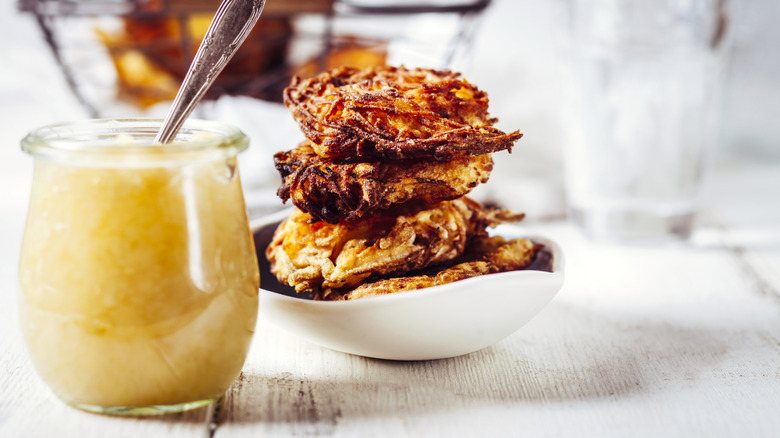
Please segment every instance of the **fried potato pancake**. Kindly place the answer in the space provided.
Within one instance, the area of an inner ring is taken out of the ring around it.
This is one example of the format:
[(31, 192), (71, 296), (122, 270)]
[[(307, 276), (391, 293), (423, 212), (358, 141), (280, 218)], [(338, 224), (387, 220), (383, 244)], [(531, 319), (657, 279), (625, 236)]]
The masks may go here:
[(282, 184), (276, 193), (286, 202), (289, 198), (297, 208), (310, 214), (317, 219), (336, 224), (341, 220), (352, 221), (378, 210), (385, 209), (392, 205), (418, 200), (428, 204), (455, 199), (466, 194), (479, 184), (487, 181), (494, 165), (490, 154), (454, 158), (444, 162), (428, 162), (417, 160), (410, 160), (398, 162), (364, 162), (358, 163), (340, 162), (322, 158), (315, 153), (309, 141), (305, 141), (297, 148), (290, 151), (277, 153), (274, 157), (275, 165), (282, 178)]
[(398, 206), (364, 217), (359, 221), (334, 224), (321, 221), (313, 221), (311, 215), (295, 209), (289, 218), (279, 225), (266, 251), (272, 273), (283, 283), (293, 287), (299, 292), (324, 288), (355, 288), (372, 275), (384, 276), (416, 270), (452, 259), (462, 254), (468, 241), (477, 236), (485, 235), (487, 227), (521, 220), (524, 215), (502, 210), (484, 208), (481, 204), (466, 197), (462, 197), (452, 201), (443, 201), (433, 206), (411, 203)]
[(415, 158), (444, 161), (457, 157), (483, 154), (510, 149), (522, 135), (518, 130), (508, 134), (492, 126), (498, 120), (488, 115), (488, 98), (486, 94), (454, 72), (425, 69), (407, 69), (403, 67), (379, 66), (363, 69), (340, 67), (307, 79), (295, 77), (285, 90), (283, 98), (305, 136), (312, 141), (315, 152), (325, 158), (363, 161), (370, 159), (400, 160)]
[(508, 241), (500, 236), (478, 236), (469, 245), (466, 251), (456, 259), (456, 264), (450, 264), (440, 267), (431, 273), (409, 276), (396, 277), (363, 284), (351, 290), (347, 289), (324, 289), (315, 295), (315, 299), (335, 301), (340, 300), (349, 300), (432, 287), (483, 275), (524, 269), (530, 265), (543, 245), (521, 238)]

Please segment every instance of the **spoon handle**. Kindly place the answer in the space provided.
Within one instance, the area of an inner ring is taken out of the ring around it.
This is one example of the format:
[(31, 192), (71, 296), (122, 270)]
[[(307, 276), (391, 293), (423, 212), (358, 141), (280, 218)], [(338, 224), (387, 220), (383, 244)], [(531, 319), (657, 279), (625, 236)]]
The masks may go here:
[(246, 38), (259, 18), (265, 5), (265, 0), (223, 0), (214, 17), (203, 39), (161, 128), (156, 137), (155, 142), (164, 144), (172, 141), (187, 118), (219, 74)]

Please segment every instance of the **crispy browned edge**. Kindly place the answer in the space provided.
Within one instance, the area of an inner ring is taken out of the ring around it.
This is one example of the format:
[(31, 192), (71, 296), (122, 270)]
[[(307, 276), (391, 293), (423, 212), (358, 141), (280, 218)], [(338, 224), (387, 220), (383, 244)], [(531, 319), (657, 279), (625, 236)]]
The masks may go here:
[[(511, 151), (513, 144), (523, 136), (518, 130), (508, 134), (492, 126), (498, 120), (487, 115), (487, 94), (460, 78), (460, 74), (447, 71), (416, 69), (408, 70), (402, 67), (384, 66), (362, 69), (343, 67), (306, 79), (295, 76), (284, 92), (284, 103), (291, 111), (305, 136), (314, 143), (316, 152), (323, 157), (354, 160), (371, 159), (399, 160), (417, 158), (442, 161), (465, 155), (477, 155), (505, 150)], [(440, 97), (445, 96), (451, 101), (449, 105), (435, 103), (428, 108), (407, 98), (393, 87), (390, 79), (387, 86), (379, 90), (360, 90), (360, 85), (378, 76), (402, 77), (423, 70), (440, 79), (436, 82), (420, 84), (430, 95)], [(413, 120), (430, 132), (424, 137), (408, 137), (409, 130), (401, 130), (389, 123), (378, 124), (364, 114), (384, 112), (386, 117)], [(327, 121), (312, 110), (318, 105), (327, 105), (329, 109), (342, 108), (350, 115)], [(455, 102), (453, 90), (466, 86), (475, 96), (468, 106), (459, 101)], [(471, 113), (471, 124), (459, 115), (465, 105)], [(340, 92), (341, 87), (355, 85), (346, 92)]]
[(455, 282), (474, 277), (502, 272), (521, 270), (529, 266), (544, 245), (522, 238), (507, 240), (500, 236), (482, 236), (473, 240), (464, 254), (451, 262), (410, 275), (387, 278), (365, 283), (353, 289), (336, 289), (324, 288), (313, 295), (314, 299), (330, 301), (350, 300), (416, 290)]
[(296, 207), (310, 214), (316, 219), (332, 223), (357, 220), (378, 210), (386, 209), (392, 205), (417, 200), (430, 204), (445, 200), (452, 200), (467, 194), (480, 183), (486, 183), (493, 168), (493, 160), (489, 154), (454, 158), (445, 162), (428, 162), (417, 160), (394, 162), (341, 162), (320, 157), (312, 150), (310, 142), (306, 141), (295, 149), (273, 155), (275, 166), (282, 178), (282, 183), (276, 193), (284, 201), (291, 200)]

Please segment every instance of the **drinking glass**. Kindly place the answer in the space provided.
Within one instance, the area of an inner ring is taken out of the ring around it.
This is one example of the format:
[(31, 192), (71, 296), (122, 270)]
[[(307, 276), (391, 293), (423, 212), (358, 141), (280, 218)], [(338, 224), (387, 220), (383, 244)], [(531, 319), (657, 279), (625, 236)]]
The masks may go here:
[(622, 241), (651, 241), (684, 240), (690, 236), (700, 201), (699, 194), (707, 163), (707, 155), (715, 140), (726, 17), (725, 2), (717, 0), (669, 0), (660, 2), (641, 0), (569, 0), (569, 63), (573, 87), (564, 164), (568, 207), (572, 220), (592, 238)]

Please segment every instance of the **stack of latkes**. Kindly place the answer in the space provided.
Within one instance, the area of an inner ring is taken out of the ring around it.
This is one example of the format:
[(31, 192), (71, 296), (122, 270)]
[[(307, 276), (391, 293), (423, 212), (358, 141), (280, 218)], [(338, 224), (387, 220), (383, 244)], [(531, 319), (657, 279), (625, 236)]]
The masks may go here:
[(508, 240), (489, 236), (485, 228), (521, 220), (524, 215), (486, 207), (464, 196), (479, 184), (487, 181), (493, 166), (491, 152), (509, 150), (522, 135), (519, 131), (506, 134), (493, 126), (497, 119), (488, 116), (488, 96), (454, 72), (383, 66), (362, 70), (344, 67), (304, 80), (294, 78), (283, 98), (307, 139), (295, 149), (274, 155), (275, 165), (283, 180), (277, 194), (286, 202), (289, 198), (296, 208), (290, 217), (280, 224), (266, 252), (273, 273), (283, 283), (293, 287), (299, 292), (310, 291), (316, 299), (330, 300), (351, 299), (428, 287), (479, 275), (521, 269), (529, 265), (542, 246), (523, 239)]

